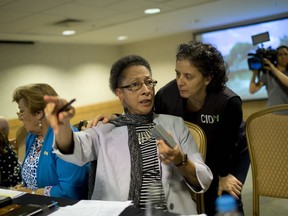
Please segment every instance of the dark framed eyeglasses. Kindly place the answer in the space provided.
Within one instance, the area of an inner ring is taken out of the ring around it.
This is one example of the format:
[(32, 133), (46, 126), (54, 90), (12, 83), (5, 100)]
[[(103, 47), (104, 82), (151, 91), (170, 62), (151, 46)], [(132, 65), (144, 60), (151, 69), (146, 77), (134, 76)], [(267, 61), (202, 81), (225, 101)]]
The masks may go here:
[(150, 80), (146, 80), (143, 82), (135, 82), (128, 85), (122, 86), (117, 88), (129, 89), (127, 90), (129, 90), (133, 92), (137, 91), (142, 88), (142, 85), (145, 84), (148, 89), (151, 90), (156, 86), (157, 82), (156, 80), (148, 79)]

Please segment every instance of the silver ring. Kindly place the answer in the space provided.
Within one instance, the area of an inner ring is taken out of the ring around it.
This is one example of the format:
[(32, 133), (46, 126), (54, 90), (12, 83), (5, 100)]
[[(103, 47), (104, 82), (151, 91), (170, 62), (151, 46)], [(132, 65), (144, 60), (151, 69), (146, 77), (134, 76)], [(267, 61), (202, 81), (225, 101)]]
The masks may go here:
[(159, 156), (162, 160), (166, 160), (165, 159), (164, 155), (160, 153)]

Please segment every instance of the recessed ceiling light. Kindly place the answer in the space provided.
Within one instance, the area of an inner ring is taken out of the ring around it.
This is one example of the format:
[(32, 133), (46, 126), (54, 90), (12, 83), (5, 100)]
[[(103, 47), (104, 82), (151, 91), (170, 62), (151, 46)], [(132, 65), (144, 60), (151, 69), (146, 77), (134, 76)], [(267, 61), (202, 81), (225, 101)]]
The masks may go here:
[(117, 39), (119, 41), (127, 40), (129, 38), (126, 36), (118, 36)]
[(144, 13), (147, 14), (155, 14), (160, 12), (160, 9), (158, 8), (152, 8), (144, 10)]
[(66, 30), (62, 32), (62, 35), (67, 36), (73, 35), (77, 33), (76, 32), (75, 30)]

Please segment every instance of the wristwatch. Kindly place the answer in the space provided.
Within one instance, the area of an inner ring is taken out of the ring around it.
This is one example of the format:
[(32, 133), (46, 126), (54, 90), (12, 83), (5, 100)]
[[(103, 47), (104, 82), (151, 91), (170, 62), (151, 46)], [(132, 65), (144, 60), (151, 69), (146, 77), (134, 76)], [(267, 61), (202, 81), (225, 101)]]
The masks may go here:
[(177, 167), (179, 167), (183, 165), (187, 162), (188, 159), (187, 154), (184, 154), (183, 159), (180, 163), (174, 165)]

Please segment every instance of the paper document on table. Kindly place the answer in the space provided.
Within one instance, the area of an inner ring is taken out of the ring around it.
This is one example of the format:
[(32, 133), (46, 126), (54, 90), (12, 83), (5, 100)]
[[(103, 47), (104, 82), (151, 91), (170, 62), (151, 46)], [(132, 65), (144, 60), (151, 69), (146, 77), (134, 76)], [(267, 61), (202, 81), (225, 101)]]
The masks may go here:
[(26, 193), (24, 192), (19, 191), (15, 190), (9, 189), (0, 188), (0, 195), (3, 196), (8, 196), (12, 198), (13, 199), (23, 195), (24, 194)]
[(116, 216), (120, 215), (121, 212), (130, 205), (132, 205), (131, 201), (122, 202), (118, 201), (108, 201), (88, 200), (82, 200), (77, 203), (71, 206), (61, 207), (56, 211), (51, 214), (48, 215), (51, 216), (80, 216), (78, 215), (85, 216)]

